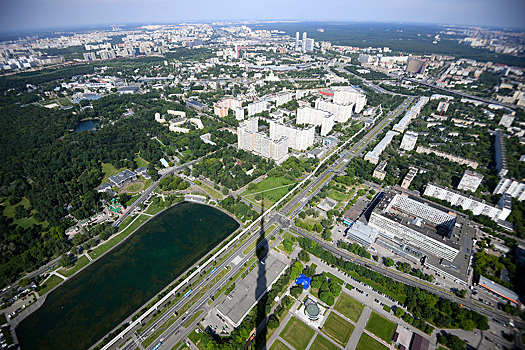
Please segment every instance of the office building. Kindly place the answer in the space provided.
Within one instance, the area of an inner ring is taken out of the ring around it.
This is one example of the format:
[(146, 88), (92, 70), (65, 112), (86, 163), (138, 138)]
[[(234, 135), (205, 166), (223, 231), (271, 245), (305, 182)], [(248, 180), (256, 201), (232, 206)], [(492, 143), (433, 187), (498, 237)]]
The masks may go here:
[(472, 255), (473, 241), (476, 233), (475, 228), (469, 225), (467, 216), (431, 202), (420, 197), (414, 192), (406, 190), (396, 186), (388, 189), (378, 204), (372, 211), (368, 225), (378, 230), (376, 243), (389, 250), (417, 264), (423, 263), (425, 267), (457, 283), (468, 285), (470, 260)]
[(273, 140), (278, 140), (285, 136), (289, 139), (289, 147), (296, 150), (302, 151), (306, 150), (313, 145), (314, 141), (315, 133), (315, 126), (311, 125), (305, 128), (301, 128), (289, 125), (285, 125), (282, 121), (282, 119), (277, 120), (270, 120), (270, 138)]
[(404, 179), (403, 179), (401, 187), (408, 190), (411, 183), (417, 174), (418, 173), (418, 169), (413, 167), (410, 167), (408, 172)]
[(380, 162), (378, 166), (374, 169), (373, 176), (374, 177), (380, 180), (384, 180), (384, 179), (386, 175), (386, 170), (387, 160)]
[(373, 62), (374, 60), (373, 56), (371, 55), (364, 54), (360, 54), (358, 58), (358, 62), (368, 64)]
[(410, 151), (414, 149), (418, 139), (418, 133), (410, 131), (407, 131), (404, 135), (401, 143), (400, 148), (406, 150), (406, 151)]
[(506, 154), (506, 149), (503, 131), (498, 129), (495, 134), (495, 154), (496, 168), (498, 171), (498, 175), (504, 177), (508, 172), (508, 166)]
[(504, 177), (502, 177), (495, 189), (493, 193), (496, 194), (507, 194), (514, 198), (515, 198), (519, 201), (525, 200), (525, 184), (518, 181), (514, 180)]
[(466, 170), (457, 188), (461, 190), (475, 192), (482, 181), (484, 176), (476, 172), (468, 170)]
[(331, 87), (334, 91), (334, 95), (333, 102), (339, 104), (345, 105), (350, 104), (354, 104), (354, 113), (360, 113), (363, 109), (366, 104), (366, 95), (354, 88), (349, 86), (340, 86), (338, 87)]
[(392, 141), (394, 137), (394, 136), (399, 135), (399, 133), (395, 131), (388, 131), (387, 133), (381, 141), (377, 144), (373, 150), (368, 152), (365, 156), (364, 159), (374, 164), (378, 164), (380, 155)]
[(306, 46), (307, 32), (303, 32), (302, 39), (302, 52), (306, 52)]
[(334, 121), (339, 123), (343, 123), (349, 120), (352, 116), (352, 111), (354, 108), (354, 103), (346, 104), (339, 104), (326, 101), (322, 99), (318, 99), (315, 103), (315, 108), (321, 110), (328, 112), (334, 115)]
[(499, 220), (504, 221), (510, 213), (509, 209), (504, 211), (502, 207), (497, 206), (475, 197), (465, 195), (457, 191), (438, 185), (432, 183), (428, 183), (423, 195), (440, 199), (446, 201), (452, 205), (460, 207), (464, 210), (470, 210), (475, 215), (485, 215), (497, 222)]
[(334, 125), (334, 115), (319, 109), (317, 109), (310, 107), (301, 107), (297, 109), (297, 124), (308, 124), (317, 126), (321, 126), (321, 130), (320, 135), (324, 136), (328, 135), (331, 131)]
[(300, 38), (300, 33), (298, 32), (296, 32), (295, 45), (294, 51), (295, 49), (295, 51), (299, 51), (300, 50), (300, 46), (299, 42)]
[(461, 165), (467, 165), (476, 170), (479, 165), (479, 163), (475, 161), (451, 154), (439, 150), (419, 145), (416, 150), (417, 153), (434, 154), (440, 157), (445, 158), (453, 162), (455, 162)]

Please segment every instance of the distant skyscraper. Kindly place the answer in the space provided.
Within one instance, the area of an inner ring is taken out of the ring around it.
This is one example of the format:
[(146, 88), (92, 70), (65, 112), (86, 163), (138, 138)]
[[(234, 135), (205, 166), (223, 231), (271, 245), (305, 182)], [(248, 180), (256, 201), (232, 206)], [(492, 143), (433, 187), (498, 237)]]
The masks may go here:
[(299, 51), (299, 43), (300, 33), (298, 32), (296, 32), (295, 47), (295, 51)]
[(306, 46), (307, 32), (303, 32), (302, 41), (302, 51), (305, 52), (306, 52)]
[(303, 42), (303, 51), (306, 52), (312, 52), (314, 48), (314, 39), (309, 38), (305, 38)]

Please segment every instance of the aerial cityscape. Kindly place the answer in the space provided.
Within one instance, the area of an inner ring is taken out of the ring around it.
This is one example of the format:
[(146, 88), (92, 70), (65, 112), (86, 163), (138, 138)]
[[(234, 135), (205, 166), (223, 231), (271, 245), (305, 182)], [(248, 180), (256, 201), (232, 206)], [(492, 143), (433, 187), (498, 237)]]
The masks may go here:
[(71, 2), (27, 0), (7, 3), (0, 14), (0, 343), (1, 349), (178, 350), (242, 349), (249, 350), (525, 349), (525, 124), (525, 2), (455, 1), (444, 0), (300, 3), (291, 0), (220, 3), (206, 0), (192, 2), (123, 0)]

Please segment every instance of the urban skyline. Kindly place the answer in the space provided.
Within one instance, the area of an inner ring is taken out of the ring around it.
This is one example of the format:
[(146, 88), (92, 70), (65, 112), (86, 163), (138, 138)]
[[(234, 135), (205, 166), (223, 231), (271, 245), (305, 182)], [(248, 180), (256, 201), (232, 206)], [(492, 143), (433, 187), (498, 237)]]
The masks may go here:
[(390, 1), (382, 0), (364, 3), (353, 1), (349, 2), (335, 1), (328, 6), (324, 3), (309, 1), (300, 3), (294, 0), (265, 2), (261, 1), (252, 2), (249, 6), (245, 3), (234, 0), (219, 4), (212, 1), (203, 0), (186, 3), (158, 0), (151, 2), (116, 0), (106, 1), (94, 0), (84, 1), (24, 0), (2, 4), (4, 8), (0, 12), (0, 32), (23, 31), (99, 25), (109, 25), (117, 23), (170, 23), (181, 21), (268, 20), (279, 20), (353, 21), (362, 22), (374, 21), (385, 22), (432, 23), (524, 28), (525, 4), (518, 0), (508, 0), (496, 2), (485, 0), (469, 0), (458, 2), (446, 0)]

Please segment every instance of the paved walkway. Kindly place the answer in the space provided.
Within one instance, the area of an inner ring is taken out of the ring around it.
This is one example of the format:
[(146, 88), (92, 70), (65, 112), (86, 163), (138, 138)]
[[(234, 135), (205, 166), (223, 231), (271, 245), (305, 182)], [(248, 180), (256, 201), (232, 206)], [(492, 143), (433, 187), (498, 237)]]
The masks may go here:
[(353, 331), (349, 341), (346, 346), (346, 349), (351, 350), (351, 349), (355, 349), (357, 345), (362, 333), (371, 314), (372, 310), (370, 307), (366, 306), (361, 314), (359, 319)]
[(87, 252), (82, 255), (85, 255), (88, 259), (89, 261), (93, 261), (93, 259), (89, 256)]

